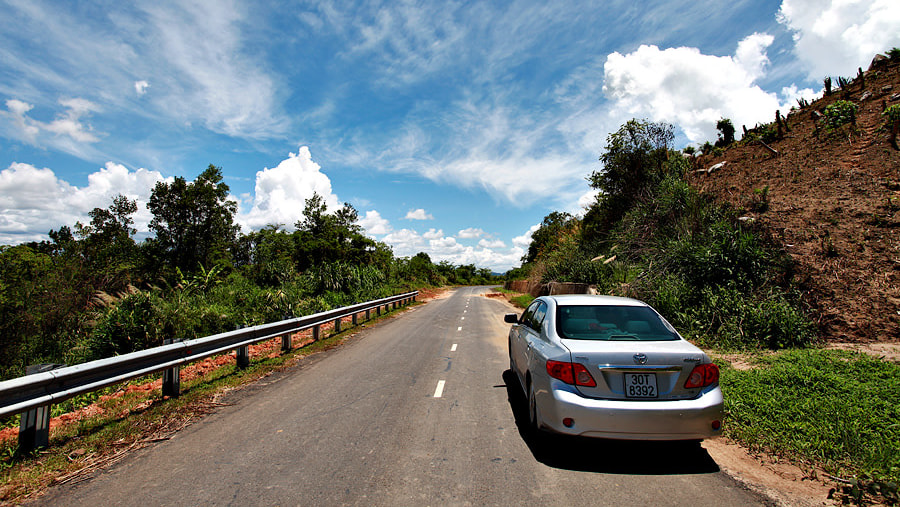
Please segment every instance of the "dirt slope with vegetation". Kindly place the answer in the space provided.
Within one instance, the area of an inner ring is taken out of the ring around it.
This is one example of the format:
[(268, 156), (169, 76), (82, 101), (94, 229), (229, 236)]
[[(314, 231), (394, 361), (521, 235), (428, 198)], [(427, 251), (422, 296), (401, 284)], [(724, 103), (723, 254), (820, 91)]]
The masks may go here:
[[(818, 321), (820, 336), (827, 341), (854, 342), (900, 342), (900, 151), (891, 140), (891, 127), (882, 111), (895, 105), (900, 109), (900, 59), (884, 61), (823, 98), (788, 113), (779, 137), (777, 122), (753, 130), (723, 150), (697, 157), (691, 183), (705, 193), (710, 193), (742, 210), (745, 216), (764, 226), (795, 261), (798, 278), (809, 290), (804, 294)], [(842, 100), (856, 104), (855, 121), (836, 128), (827, 128), (826, 108)]]

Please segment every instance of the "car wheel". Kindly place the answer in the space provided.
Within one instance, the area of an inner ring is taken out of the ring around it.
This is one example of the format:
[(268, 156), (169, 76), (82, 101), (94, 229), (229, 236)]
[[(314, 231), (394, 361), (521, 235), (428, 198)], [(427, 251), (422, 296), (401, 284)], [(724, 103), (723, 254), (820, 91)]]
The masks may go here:
[(533, 386), (530, 381), (528, 384), (527, 396), (529, 424), (530, 430), (534, 433), (538, 432), (540, 428), (538, 417), (536, 402), (536, 398)]

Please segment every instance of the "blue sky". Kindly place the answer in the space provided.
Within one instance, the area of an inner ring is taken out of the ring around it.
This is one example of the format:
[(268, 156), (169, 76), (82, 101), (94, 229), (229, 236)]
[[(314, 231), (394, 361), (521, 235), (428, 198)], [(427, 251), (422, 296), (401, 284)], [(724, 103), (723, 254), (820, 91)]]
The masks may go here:
[(820, 93), (824, 76), (852, 76), (878, 52), (900, 45), (900, 5), (894, 0), (673, 1), (341, 2), (121, 1), (91, 2), (0, 1), (0, 245), (44, 239), (49, 230), (87, 220), (88, 210), (108, 207), (117, 193), (139, 200), (138, 235), (146, 236), (150, 217), (144, 206), (155, 182), (179, 176), (191, 180), (211, 163), (221, 167), (240, 210), (238, 219), (245, 231), (299, 221), (305, 199), (318, 191), (334, 208), (345, 201), (354, 205), (369, 236), (391, 245), (399, 257), (425, 251), (434, 259), (503, 271), (517, 265), (537, 224), (552, 210), (577, 213), (593, 198), (585, 178), (596, 169), (607, 135), (633, 116), (676, 125), (678, 147), (715, 139), (715, 121), (726, 116), (738, 126), (773, 120), (775, 110)]

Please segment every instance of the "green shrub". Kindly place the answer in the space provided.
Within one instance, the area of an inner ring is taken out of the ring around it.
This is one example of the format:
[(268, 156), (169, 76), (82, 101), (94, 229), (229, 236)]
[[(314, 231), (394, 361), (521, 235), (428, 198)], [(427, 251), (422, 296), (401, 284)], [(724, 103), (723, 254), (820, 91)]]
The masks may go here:
[(131, 352), (162, 344), (163, 337), (157, 325), (163, 318), (159, 305), (160, 301), (150, 292), (138, 291), (124, 296), (117, 300), (112, 300), (100, 316), (96, 327), (88, 340), (87, 349), (88, 359), (98, 359)]
[(824, 121), (825, 125), (828, 130), (835, 130), (847, 124), (851, 124), (855, 125), (856, 121), (856, 114), (858, 107), (855, 103), (844, 100), (839, 100), (827, 106), (824, 110), (822, 121)]

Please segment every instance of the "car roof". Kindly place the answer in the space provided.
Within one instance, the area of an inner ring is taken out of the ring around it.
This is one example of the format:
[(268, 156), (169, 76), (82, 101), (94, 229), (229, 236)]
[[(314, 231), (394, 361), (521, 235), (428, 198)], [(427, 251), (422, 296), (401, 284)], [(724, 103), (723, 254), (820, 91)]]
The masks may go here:
[(635, 299), (615, 296), (603, 295), (575, 294), (569, 294), (565, 295), (560, 295), (542, 296), (541, 299), (550, 300), (561, 306), (650, 306), (645, 303)]

